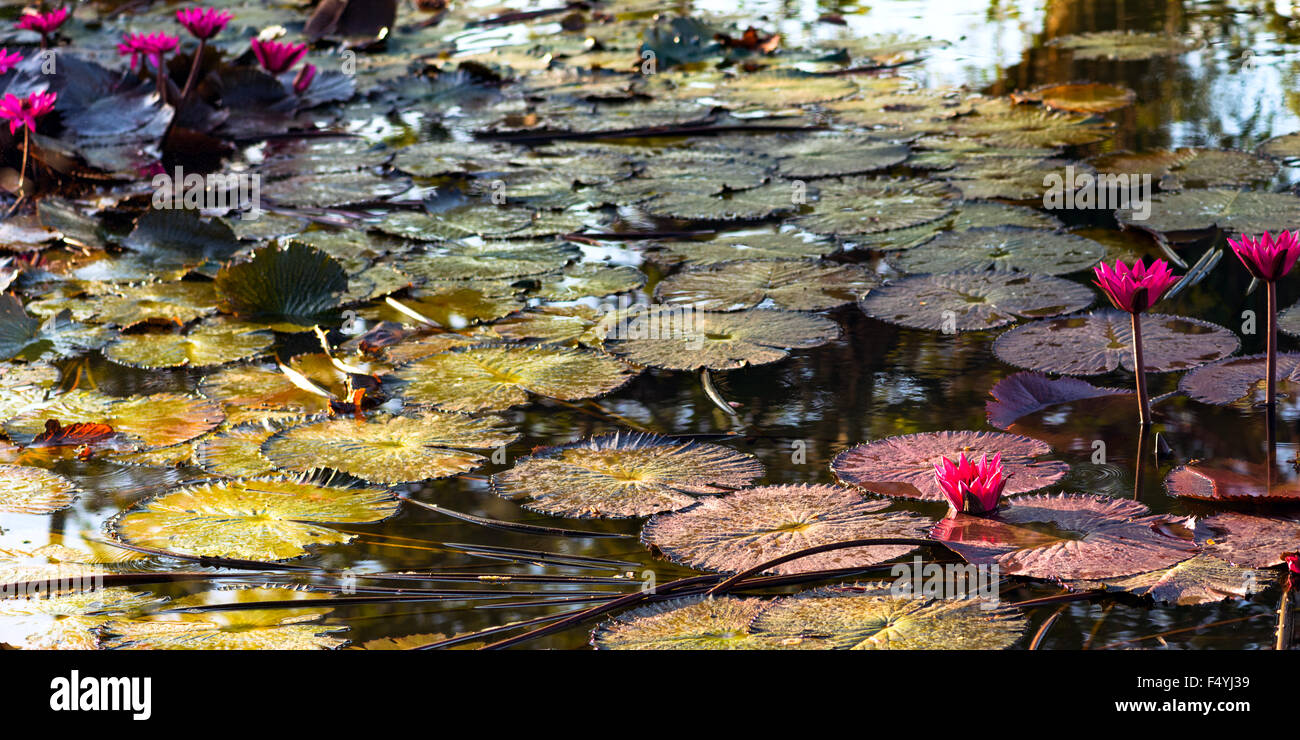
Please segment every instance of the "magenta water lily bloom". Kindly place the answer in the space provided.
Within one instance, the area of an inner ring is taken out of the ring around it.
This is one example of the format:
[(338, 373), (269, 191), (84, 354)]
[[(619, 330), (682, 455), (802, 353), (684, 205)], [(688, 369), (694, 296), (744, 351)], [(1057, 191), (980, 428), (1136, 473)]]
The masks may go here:
[(17, 53), (10, 53), (4, 48), (0, 48), (0, 74), (8, 73), (14, 66), (22, 60), (22, 56)]
[(46, 37), (53, 33), (65, 22), (69, 15), (69, 11), (63, 7), (47, 13), (26, 13), (15, 25), (19, 29), (36, 31)]
[(1251, 237), (1243, 233), (1239, 239), (1228, 238), (1228, 242), (1236, 255), (1254, 278), (1269, 282), (1276, 281), (1291, 271), (1300, 255), (1300, 241), (1294, 232), (1283, 231), (1275, 237), (1266, 231), (1261, 237)]
[(294, 81), (293, 87), (295, 92), (300, 95), (304, 93), (310, 86), (315, 76), (317, 70), (315, 66), (311, 64), (305, 64), (299, 71)]
[(1156, 258), (1148, 268), (1140, 258), (1131, 267), (1118, 260), (1112, 266), (1101, 263), (1095, 267), (1096, 282), (1116, 308), (1131, 313), (1139, 313), (1146, 310), (1159, 301), (1170, 288), (1178, 282), (1179, 277), (1172, 274), (1167, 264), (1162, 260)]
[(8, 120), (11, 134), (15, 133), (22, 127), (34, 132), (37, 124), (37, 119), (47, 114), (53, 110), (57, 99), (57, 94), (53, 92), (33, 92), (23, 98), (18, 97), (12, 94), (7, 94), (0, 101), (0, 118)]
[(210, 39), (223, 30), (233, 17), (230, 12), (218, 10), (211, 8), (189, 8), (177, 11), (177, 21), (187, 29), (194, 37), (203, 41)]
[(308, 46), (302, 43), (295, 44), (253, 39), (251, 43), (252, 49), (258, 61), (265, 70), (274, 75), (280, 75), (290, 69), (306, 56)]
[(992, 513), (997, 507), (1006, 482), (999, 452), (990, 459), (983, 454), (977, 464), (961, 453), (956, 463), (945, 457), (935, 467), (936, 481), (948, 500), (953, 511), (974, 514)]

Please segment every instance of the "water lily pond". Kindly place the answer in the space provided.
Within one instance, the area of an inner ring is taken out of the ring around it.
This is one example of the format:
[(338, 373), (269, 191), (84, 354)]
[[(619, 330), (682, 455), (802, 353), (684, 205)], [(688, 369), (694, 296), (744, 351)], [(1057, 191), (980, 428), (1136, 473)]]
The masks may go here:
[[(0, 312), (0, 644), (21, 649), (1131, 649), (1290, 649), (1292, 574), (1300, 562), (1300, 293), (1288, 231), (1300, 228), (1299, 14), (1278, 3), (1112, 1), (646, 2), (264, 2), (219, 0), (177, 21), (181, 3), (113, 2), (0, 8)], [(915, 592), (926, 563), (981, 576), (979, 593)], [(1139, 258), (1172, 273), (1126, 273)], [(1228, 238), (1263, 249), (1255, 263)]]

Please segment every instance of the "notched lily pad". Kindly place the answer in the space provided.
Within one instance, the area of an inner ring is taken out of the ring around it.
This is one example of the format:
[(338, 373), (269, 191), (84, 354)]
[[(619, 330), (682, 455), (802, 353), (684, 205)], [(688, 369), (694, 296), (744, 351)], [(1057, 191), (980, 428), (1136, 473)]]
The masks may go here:
[(1080, 271), (1093, 266), (1105, 256), (1105, 247), (1100, 243), (1068, 233), (1013, 227), (977, 228), (946, 232), (919, 246), (890, 254), (887, 260), (891, 266), (905, 273), (938, 273), (986, 270), (1020, 271), (1048, 275), (1059, 275)]
[(1135, 395), (1129, 390), (1096, 387), (1085, 381), (1072, 377), (1052, 378), (1038, 373), (1018, 372), (999, 381), (990, 391), (992, 398), (986, 405), (988, 421), (992, 426), (1006, 430), (1023, 417), (1058, 405), (1098, 398), (1109, 398)]
[(867, 269), (858, 266), (799, 260), (748, 260), (690, 269), (679, 272), (660, 282), (656, 289), (656, 296), (665, 303), (690, 305), (699, 310), (712, 311), (735, 311), (759, 307), (811, 311), (823, 310), (854, 301), (881, 282)]
[[(1225, 359), (1193, 370), (1180, 379), (1179, 390), (1191, 398), (1200, 402), (1223, 406), (1236, 405), (1248, 408), (1266, 402), (1266, 391), (1267, 355), (1259, 354)], [(1278, 393), (1284, 402), (1291, 401), (1300, 389), (1300, 354), (1290, 353), (1278, 353), (1276, 379)]]
[(1300, 501), (1300, 482), (1278, 471), (1270, 474), (1266, 465), (1238, 460), (1223, 460), (1213, 465), (1197, 463), (1181, 466), (1171, 471), (1165, 479), (1166, 490), (1171, 496), (1197, 500), (1222, 502), (1293, 503)]
[(1195, 520), (1193, 531), (1196, 543), (1202, 547), (1206, 554), (1217, 557), (1239, 567), (1254, 568), (1264, 568), (1283, 564), (1283, 553), (1296, 551), (1296, 544), (1300, 539), (1300, 522), (1288, 518), (1256, 516), (1234, 512), (1223, 512), (1209, 517)]
[(1095, 300), (1093, 291), (1074, 282), (1045, 276), (1005, 272), (959, 272), (948, 274), (914, 276), (893, 281), (870, 292), (859, 304), (864, 313), (874, 318), (912, 328), (950, 332), (977, 331), (1004, 325), (1022, 318), (1038, 318), (1068, 313), (1088, 307)]
[(247, 319), (270, 322), (282, 322), (305, 327), (334, 321), (341, 297), (348, 289), (347, 274), (335, 260), (316, 248), (292, 241), (285, 249), (272, 245), (257, 250), (250, 261), (226, 265), (216, 277), (216, 287), (223, 300), (223, 309)]
[(47, 429), (47, 422), (52, 420), (67, 425), (80, 422), (107, 425), (121, 438), (141, 446), (153, 449), (171, 446), (195, 438), (217, 427), (226, 418), (219, 405), (207, 399), (172, 393), (164, 393), (126, 398), (110, 396), (94, 391), (70, 391), (31, 408), (5, 422), (4, 428), (10, 439), (20, 444), (30, 443)]
[(623, 315), (612, 314), (605, 343), (606, 351), (636, 364), (668, 369), (689, 370), (704, 368), (727, 370), (779, 361), (788, 356), (788, 350), (819, 346), (839, 336), (839, 327), (834, 321), (820, 316), (788, 311), (761, 309), (730, 313), (697, 311), (690, 307), (657, 306)]

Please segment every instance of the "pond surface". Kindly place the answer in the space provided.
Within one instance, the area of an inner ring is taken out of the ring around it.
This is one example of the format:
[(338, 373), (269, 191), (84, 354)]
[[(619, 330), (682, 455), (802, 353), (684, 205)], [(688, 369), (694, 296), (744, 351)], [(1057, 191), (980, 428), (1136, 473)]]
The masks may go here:
[[(993, 430), (985, 417), (990, 388), (1019, 370), (996, 357), (991, 345), (1004, 328), (954, 334), (908, 329), (870, 318), (851, 303), (822, 312), (842, 329), (838, 338), (770, 364), (711, 374), (720, 394), (736, 409), (732, 418), (708, 397), (697, 372), (650, 369), (594, 403), (538, 399), (501, 413), (523, 435), (499, 457), (466, 476), (396, 487), (412, 499), (489, 519), (625, 534), (624, 538), (546, 537), (486, 528), (408, 504), (384, 522), (332, 526), (356, 537), (351, 543), (317, 547), (294, 563), (355, 574), (400, 571), (617, 577), (625, 582), (586, 584), (422, 584), (503, 591), (498, 599), (334, 604), (322, 623), (347, 628), (336, 635), (358, 644), (387, 637), (460, 634), (573, 609), (575, 604), (538, 603), (570, 591), (631, 593), (650, 577), (659, 584), (698, 573), (656, 557), (637, 538), (644, 519), (565, 519), (536, 514), (489, 492), (486, 477), (510, 468), (532, 449), (631, 428), (669, 435), (698, 435), (756, 456), (767, 469), (759, 484), (837, 483), (829, 465), (838, 452), (888, 436), (945, 430)], [(841, 3), (719, 2), (673, 4), (673, 12), (731, 19), (781, 33), (784, 48), (875, 34), (926, 35), (943, 42), (889, 71), (928, 88), (956, 86), (995, 97), (1080, 80), (1132, 88), (1136, 102), (1102, 116), (1115, 124), (1113, 135), (1097, 143), (1069, 147), (1061, 155), (1077, 161), (1109, 152), (1204, 147), (1252, 151), (1266, 140), (1300, 130), (1300, 102), (1294, 94), (1300, 62), (1300, 22), (1279, 2), (983, 2), (948, 0)], [(1050, 490), (1138, 499), (1156, 513), (1205, 516), (1225, 509), (1171, 498), (1162, 484), (1170, 470), (1191, 460), (1265, 460), (1263, 412), (1248, 406), (1213, 406), (1179, 396), (1160, 403), (1158, 455), (1146, 454), (1138, 476), (1139, 429), (1128, 409), (1107, 415), (1066, 404), (1014, 431), (1049, 440), (1071, 472)], [(1154, 606), (1130, 598), (1068, 603), (1040, 646), (1044, 649), (1158, 648), (1266, 649), (1272, 647), (1279, 591), (1275, 587), (1247, 599), (1192, 606)], [(50, 543), (84, 547), (85, 538), (101, 538), (106, 521), (157, 493), (208, 477), (200, 468), (124, 465), (104, 458), (51, 464), (85, 492), (72, 507), (47, 516), (0, 514), (0, 548), (30, 550)], [(1262, 290), (1246, 295), (1251, 280), (1229, 251), (1206, 279), (1156, 309), (1219, 324), (1239, 334), (1242, 355), (1264, 351)], [(92, 353), (59, 361), (62, 388), (94, 388), (112, 395), (195, 391), (208, 370), (132, 370)], [(1170, 33), (1192, 41), (1188, 51), (1141, 60), (1080, 59), (1048, 42), (1067, 35), (1112, 30)], [(418, 108), (368, 117), (362, 109), (343, 124), (371, 140), (397, 146), (465, 133)], [(1120, 231), (1107, 211), (1054, 211), (1067, 226), (1106, 245), (1111, 256), (1162, 256), (1150, 235)], [(583, 244), (584, 258), (641, 267), (650, 279), (633, 297), (644, 303), (670, 268), (643, 256), (651, 241), (599, 240)], [(463, 45), (481, 48), (545, 40), (561, 27), (543, 20), (461, 32)], [(527, 549), (612, 561), (577, 567), (493, 559), (464, 552), (464, 544)], [(628, 208), (591, 210), (592, 231), (667, 229), (673, 223)], [(1278, 460), (1289, 461), (1300, 448), (1300, 408), (1284, 398), (1277, 432)], [(884, 277), (897, 276), (877, 251), (847, 248), (828, 257), (832, 262), (861, 263)], [(529, 642), (532, 648), (579, 648), (588, 645), (590, 624)], [(1226, 241), (1216, 234), (1176, 244), (1187, 265)], [(1055, 586), (1025, 581), (1002, 594), (1009, 602), (1060, 593)], [(279, 336), (280, 357), (320, 349), (313, 336)], [(176, 598), (210, 589), (211, 582), (137, 587)], [(1181, 372), (1148, 374), (1152, 396), (1176, 391)], [(278, 576), (234, 582), (337, 585), (338, 579)], [(1027, 609), (1028, 626), (1019, 648), (1061, 604)], [(1133, 374), (1123, 371), (1088, 377), (1094, 385), (1130, 389)], [(1283, 166), (1259, 190), (1285, 191), (1296, 178), (1295, 167)], [(902, 502), (894, 507), (935, 519), (944, 514), (938, 503)], [(1289, 307), (1300, 298), (1295, 282), (1282, 281), (1278, 306)], [(24, 627), (0, 620), (0, 641), (20, 641)], [(669, 148), (694, 147), (700, 138), (654, 140)], [(1242, 333), (1246, 310), (1259, 313), (1259, 331)], [(650, 23), (649, 6), (626, 14), (626, 23)], [(383, 583), (359, 578), (358, 595)], [(1062, 276), (1087, 286), (1090, 271)], [(1300, 349), (1285, 333), (1279, 351)], [(774, 230), (768, 225), (747, 224), (738, 231)], [(828, 14), (841, 15), (843, 25), (817, 20)], [(1104, 446), (1104, 463), (1094, 462), (1098, 441)], [(509, 3), (511, 9), (531, 9), (542, 4)], [(916, 174), (905, 164), (889, 174)], [(175, 568), (158, 559), (149, 568)]]

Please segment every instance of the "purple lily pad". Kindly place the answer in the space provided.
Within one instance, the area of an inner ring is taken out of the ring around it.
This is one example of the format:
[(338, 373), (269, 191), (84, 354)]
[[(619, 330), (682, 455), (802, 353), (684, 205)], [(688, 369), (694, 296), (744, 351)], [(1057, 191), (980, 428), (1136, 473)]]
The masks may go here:
[(1038, 461), (1034, 459), (1052, 452), (1051, 447), (1041, 441), (1014, 434), (968, 431), (943, 431), (891, 437), (857, 446), (836, 455), (830, 467), (840, 481), (870, 492), (892, 497), (933, 501), (946, 500), (934, 478), (934, 465), (944, 457), (954, 459), (961, 453), (975, 456), (1001, 454), (1003, 468), (1009, 476), (1003, 495), (1012, 495), (1037, 490), (1056, 482), (1068, 472), (1070, 466), (1060, 461)]
[(1207, 501), (1245, 501), (1294, 503), (1300, 500), (1300, 481), (1289, 479), (1280, 472), (1276, 473), (1270, 485), (1268, 471), (1264, 465), (1236, 460), (1229, 460), (1222, 466), (1188, 465), (1179, 467), (1170, 472), (1165, 480), (1166, 489), (1170, 496)]
[(958, 514), (943, 520), (932, 529), (931, 536), (962, 556), (970, 564), (999, 566), (1001, 574), (1058, 580), (1093, 580), (1119, 577), (1161, 569), (1191, 558), (1198, 551), (1181, 519), (1151, 514), (1147, 507), (1136, 501), (1075, 494), (1025, 496), (1008, 502), (992, 518)]
[[(1179, 390), (1195, 400), (1216, 405), (1252, 405), (1265, 401), (1266, 354), (1230, 358), (1198, 368), (1188, 373), (1180, 380)], [(1279, 395), (1297, 396), (1296, 391), (1300, 389), (1300, 353), (1278, 354), (1276, 377)]]
[(986, 403), (987, 418), (991, 425), (1004, 430), (1026, 415), (1061, 404), (1084, 400), (1100, 398), (1108, 399), (1120, 396), (1134, 396), (1132, 391), (1094, 386), (1086, 381), (1071, 377), (1053, 378), (1037, 373), (1027, 372), (1018, 372), (999, 381), (989, 392), (993, 399)]
[(930, 330), (977, 331), (1005, 325), (1022, 318), (1042, 318), (1080, 310), (1092, 304), (1095, 296), (1091, 289), (1072, 281), (1046, 276), (1007, 272), (957, 272), (907, 277), (871, 290), (858, 305), (868, 316), (906, 327)]
[[(737, 573), (771, 559), (814, 546), (853, 539), (900, 537), (921, 539), (930, 521), (905, 512), (880, 513), (892, 502), (863, 498), (859, 493), (834, 485), (779, 485), (757, 487), (704, 501), (683, 511), (654, 515), (642, 531), (642, 541), (657, 548), (671, 561), (702, 570)], [(886, 545), (832, 551), (796, 560), (770, 569), (771, 573), (788, 574), (827, 569), (871, 566), (906, 554), (916, 548), (910, 545)]]
[(1300, 549), (1300, 522), (1291, 519), (1256, 516), (1232, 512), (1225, 512), (1196, 521), (1193, 529), (1195, 540), (1205, 552), (1240, 567), (1261, 568), (1279, 565), (1283, 562), (1282, 554)]
[[(1036, 321), (1003, 333), (993, 344), (994, 353), (1004, 362), (1032, 370), (1069, 375), (1091, 375), (1108, 373), (1120, 368), (1133, 372), (1132, 334), (1129, 314), (1120, 311), (1107, 309), (1089, 313)], [(1145, 371), (1164, 372), (1190, 369), (1224, 358), (1237, 350), (1240, 341), (1231, 331), (1215, 324), (1185, 317), (1160, 314), (1147, 314), (1142, 317)]]

